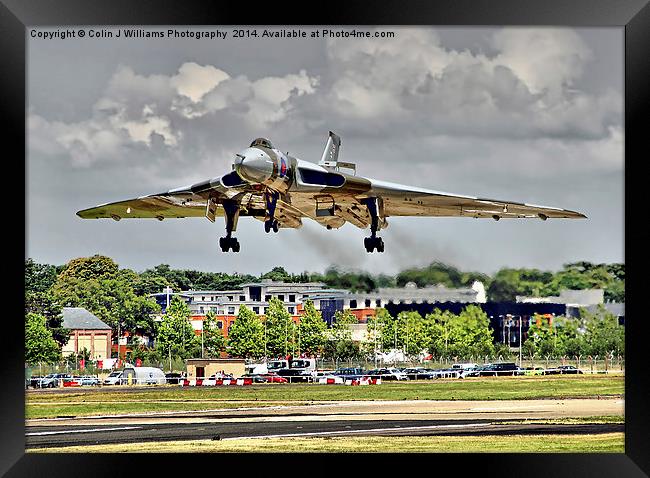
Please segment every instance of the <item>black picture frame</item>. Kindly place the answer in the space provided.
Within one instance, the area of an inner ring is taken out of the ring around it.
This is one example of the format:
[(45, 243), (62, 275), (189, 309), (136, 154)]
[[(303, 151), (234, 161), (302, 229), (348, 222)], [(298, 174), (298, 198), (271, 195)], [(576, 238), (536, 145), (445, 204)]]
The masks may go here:
[[(647, 0), (383, 0), (370, 2), (366, 0), (254, 3), (226, 1), (116, 0), (0, 0), (0, 76), (5, 172), (10, 172), (9, 165), (19, 165), (26, 152), (25, 122), (26, 116), (26, 26), (83, 25), (205, 25), (209, 24), (240, 25), (362, 25), (519, 26), (622, 27), (625, 34), (625, 215), (644, 226), (642, 168), (645, 157), (641, 157), (650, 100), (648, 89), (650, 74), (650, 7)], [(648, 319), (640, 314), (641, 273), (645, 268), (643, 248), (649, 234), (636, 230), (632, 221), (625, 221), (626, 257), (634, 257), (633, 261), (626, 261), (627, 274), (626, 307), (625, 454), (463, 454), (391, 456), (355, 455), (351, 457), (303, 456), (271, 457), (228, 455), (198, 457), (185, 455), (25, 454), (23, 331), (15, 298), (23, 295), (22, 278), (25, 261), (8, 246), (5, 261), (10, 267), (12, 279), (5, 293), (12, 311), (5, 316), (2, 365), (0, 447), (0, 472), (9, 476), (120, 476), (147, 472), (198, 473), (213, 472), (234, 473), (261, 470), (265, 473), (310, 473), (325, 460), (337, 462), (336, 468), (369, 474), (389, 472), (386, 462), (393, 462), (398, 470), (405, 465), (414, 473), (447, 473), (439, 463), (452, 463), (452, 473), (509, 476), (569, 476), (573, 478), (604, 476), (643, 476), (650, 473), (647, 355), (643, 354), (644, 343), (639, 339), (648, 337)], [(22, 240), (23, 251), (26, 243), (20, 232), (20, 224), (11, 213), (10, 204), (26, 204), (25, 170), (18, 167), (13, 174), (5, 174), (5, 186), (10, 189), (4, 209), (5, 240)], [(279, 464), (269, 466), (268, 459)]]

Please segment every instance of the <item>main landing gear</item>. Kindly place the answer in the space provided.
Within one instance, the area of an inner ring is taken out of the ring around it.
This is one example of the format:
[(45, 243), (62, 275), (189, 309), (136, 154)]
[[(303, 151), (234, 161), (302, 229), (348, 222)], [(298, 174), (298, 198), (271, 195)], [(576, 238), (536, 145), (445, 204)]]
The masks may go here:
[(364, 245), (367, 252), (370, 253), (376, 249), (379, 253), (384, 253), (384, 243), (382, 238), (375, 235), (379, 229), (379, 220), (377, 202), (377, 198), (368, 198), (362, 202), (367, 206), (371, 219), (371, 236), (364, 239)]
[(234, 252), (240, 252), (240, 245), (236, 237), (232, 237), (232, 232), (235, 231), (239, 215), (239, 205), (234, 201), (227, 200), (222, 203), (225, 212), (226, 222), (226, 237), (221, 237), (219, 240), (219, 245), (223, 253), (231, 250)]
[(279, 228), (278, 221), (274, 217), (275, 212), (279, 193), (272, 191), (266, 191), (265, 194), (266, 207), (268, 215), (268, 218), (265, 220), (264, 225), (265, 232), (269, 233), (272, 229), (274, 233), (277, 233)]

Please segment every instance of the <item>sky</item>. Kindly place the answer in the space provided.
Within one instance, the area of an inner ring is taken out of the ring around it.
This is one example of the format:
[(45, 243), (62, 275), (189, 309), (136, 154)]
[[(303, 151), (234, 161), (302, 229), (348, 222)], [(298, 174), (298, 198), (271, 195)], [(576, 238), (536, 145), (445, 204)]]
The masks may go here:
[[(110, 256), (121, 266), (140, 271), (165, 263), (175, 268), (259, 274), (279, 265), (291, 272), (323, 272), (328, 266), (389, 274), (439, 261), (459, 268), (492, 274), (504, 266), (559, 270), (563, 264), (583, 260), (599, 263), (624, 262), (623, 28), (465, 28), (363, 27), (360, 31), (395, 32), (394, 38), (309, 38), (313, 28), (302, 28), (308, 38), (261, 38), (264, 28), (257, 28), (258, 38), (233, 38), (233, 27), (173, 27), (178, 31), (227, 32), (226, 38), (116, 38), (118, 28), (112, 28), (113, 38), (32, 38), (28, 28), (28, 124), (26, 256), (42, 263), (63, 264), (74, 258), (98, 254)], [(339, 160), (356, 163), (358, 175), (441, 191), (566, 208), (587, 214), (588, 220), (481, 220), (469, 218), (388, 218), (389, 227), (381, 232), (386, 252), (366, 254), (362, 239), (370, 234), (349, 224), (332, 231), (306, 219), (303, 228), (265, 235), (262, 221), (241, 217), (236, 232), (242, 252), (223, 254), (217, 244), (225, 229), (223, 220), (212, 223), (202, 217), (173, 220), (83, 220), (74, 214), (80, 209), (163, 191), (228, 173), (236, 154), (257, 137), (268, 137), (278, 148), (303, 160), (319, 162), (330, 129), (342, 138)], [(34, 32), (61, 32), (62, 28), (40, 28)], [(168, 27), (148, 29), (166, 32)]]

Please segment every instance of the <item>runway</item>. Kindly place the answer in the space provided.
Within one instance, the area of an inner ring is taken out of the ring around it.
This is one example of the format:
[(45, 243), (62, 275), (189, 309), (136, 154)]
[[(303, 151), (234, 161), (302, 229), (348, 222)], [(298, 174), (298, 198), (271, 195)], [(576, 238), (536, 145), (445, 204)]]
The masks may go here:
[(462, 401), (349, 401), (296, 406), (252, 407), (238, 409), (101, 416), (94, 417), (29, 420), (26, 427), (26, 449), (34, 448), (105, 444), (154, 442), (159, 441), (252, 438), (265, 437), (374, 436), (473, 435), (526, 434), (592, 434), (624, 431), (624, 423), (571, 423), (567, 424), (521, 423), (522, 420), (541, 420), (574, 417), (624, 415), (624, 402), (620, 399), (578, 399), (570, 400)]

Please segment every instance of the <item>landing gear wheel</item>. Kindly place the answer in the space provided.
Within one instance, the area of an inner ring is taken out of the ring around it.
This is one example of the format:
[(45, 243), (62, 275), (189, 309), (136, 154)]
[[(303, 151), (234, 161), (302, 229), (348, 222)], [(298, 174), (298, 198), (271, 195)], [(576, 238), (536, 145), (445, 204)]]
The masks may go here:
[(227, 252), (231, 249), (234, 252), (240, 252), (240, 245), (237, 238), (229, 237), (223, 237), (219, 239), (219, 245), (222, 251), (223, 252)]
[(364, 244), (366, 251), (370, 253), (376, 249), (378, 253), (379, 252), (384, 252), (384, 246), (383, 239), (379, 237), (368, 237), (364, 239)]

